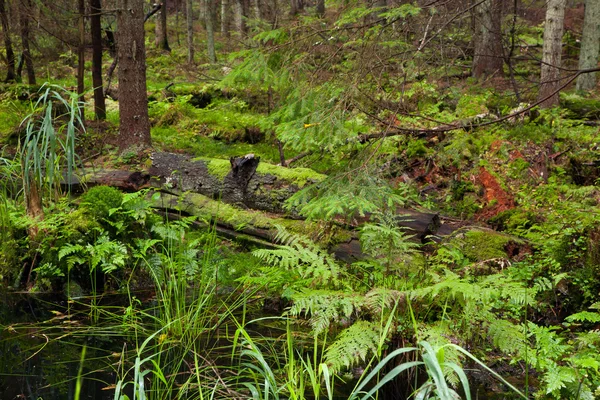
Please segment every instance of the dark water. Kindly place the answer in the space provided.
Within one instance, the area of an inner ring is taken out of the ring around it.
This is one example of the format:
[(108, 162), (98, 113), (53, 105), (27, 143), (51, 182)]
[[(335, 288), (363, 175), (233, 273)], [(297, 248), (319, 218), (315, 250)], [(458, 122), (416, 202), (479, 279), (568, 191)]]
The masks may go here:
[(114, 362), (110, 354), (122, 347), (122, 340), (108, 336), (75, 334), (76, 328), (87, 322), (88, 316), (73, 309), (68, 316), (66, 302), (56, 296), (7, 293), (0, 293), (0, 400), (30, 399), (35, 400), (74, 400), (76, 383), (80, 368), (82, 351), (85, 346), (86, 361), (82, 370), (83, 382), (79, 399), (102, 400), (113, 399), (114, 394), (113, 390), (105, 390), (116, 381)]
[[(119, 376), (117, 372), (123, 369), (121, 363), (122, 359), (130, 359), (125, 363), (130, 365), (135, 345), (131, 337), (101, 327), (89, 328), (91, 324), (88, 306), (69, 304), (60, 296), (11, 293), (0, 292), (0, 400), (74, 400), (78, 376), (82, 377), (80, 400), (114, 400), (114, 388)], [(389, 383), (380, 393), (380, 400), (407, 399), (412, 395), (411, 384), (406, 376)], [(474, 399), (486, 400), (515, 399), (514, 395), (491, 391), (479, 382), (472, 382), (472, 395)], [(103, 298), (104, 306), (124, 309), (127, 300), (122, 296)], [(357, 381), (350, 379), (345, 385), (335, 386), (336, 400), (344, 399), (343, 393), (350, 393)], [(262, 335), (277, 337), (281, 332), (268, 334), (266, 326), (259, 328)], [(120, 357), (120, 353), (129, 351), (129, 357)], [(85, 347), (85, 359), (82, 367), (81, 356)]]

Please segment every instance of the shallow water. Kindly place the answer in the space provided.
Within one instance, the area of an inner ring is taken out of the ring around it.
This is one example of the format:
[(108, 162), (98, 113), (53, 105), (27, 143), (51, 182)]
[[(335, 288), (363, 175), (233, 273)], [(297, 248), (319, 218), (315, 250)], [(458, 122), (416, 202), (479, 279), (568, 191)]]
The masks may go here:
[(37, 400), (74, 400), (77, 377), (79, 372), (82, 349), (86, 347), (86, 361), (81, 374), (86, 378), (78, 399), (105, 400), (113, 399), (113, 390), (104, 390), (116, 381), (110, 357), (111, 350), (119, 347), (119, 343), (107, 337), (76, 335), (73, 328), (85, 322), (86, 316), (74, 311), (71, 316), (67, 315), (67, 303), (58, 296), (11, 293), (0, 293), (0, 399), (5, 400), (30, 399)]

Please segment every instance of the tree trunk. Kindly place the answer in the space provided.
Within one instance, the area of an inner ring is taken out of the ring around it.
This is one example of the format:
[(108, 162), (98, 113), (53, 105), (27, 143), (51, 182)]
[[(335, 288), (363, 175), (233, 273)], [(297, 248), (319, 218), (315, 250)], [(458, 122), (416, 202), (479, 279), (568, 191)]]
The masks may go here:
[(216, 57), (214, 35), (214, 0), (204, 0), (205, 8), (205, 13), (204, 17), (205, 19), (205, 25), (207, 33), (207, 52), (210, 63), (216, 63)]
[(221, 34), (224, 36), (229, 36), (229, 0), (221, 0)]
[(119, 0), (117, 8), (117, 55), (119, 62), (118, 72), (119, 88), (119, 110), (120, 114), (119, 145), (122, 150), (133, 146), (149, 147), (151, 146), (150, 129), (146, 84), (146, 60), (144, 36), (144, 19), (143, 0)]
[(98, 120), (106, 120), (106, 108), (103, 90), (102, 67), (102, 41), (101, 18), (101, 10), (102, 12), (101, 0), (90, 0), (90, 5), (91, 13), (90, 22), (92, 49), (92, 74), (95, 114), (95, 118)]
[(560, 86), (560, 73), (562, 53), (562, 40), (564, 25), (564, 13), (566, 4), (566, 0), (548, 0), (547, 7), (543, 43), (543, 49), (540, 86), (538, 100), (549, 98), (540, 104), (540, 107), (545, 108), (556, 106), (559, 104), (559, 97), (558, 90)]
[(496, 74), (502, 74), (503, 60), (502, 35), (501, 29), (502, 13), (502, 8), (499, 0), (486, 0), (475, 8), (475, 24), (473, 68), (472, 73), (474, 77), (479, 78)]
[(194, 56), (193, 33), (193, 0), (186, 0), (186, 18), (187, 34), (188, 56), (188, 63), (194, 63)]
[(23, 59), (27, 72), (28, 83), (35, 86), (36, 82), (34, 67), (30, 49), (29, 28), (29, 15), (32, 11), (31, 2), (30, 0), (24, 0), (25, 6), (20, 6), (19, 9), (20, 17), (21, 33), (21, 37), (23, 53)]
[(245, 19), (247, 18), (247, 0), (234, 0), (234, 18), (236, 30), (240, 35), (240, 36), (244, 36), (246, 33), (246, 23)]
[(7, 68), (7, 72), (5, 82), (13, 82), (16, 80), (15, 69), (15, 58), (12, 46), (12, 43), (10, 35), (10, 28), (8, 18), (6, 13), (5, 0), (0, 0), (0, 19), (4, 40), (6, 54)]
[[(600, 0), (585, 0), (585, 12), (583, 28), (579, 61), (579, 70), (588, 69), (597, 67), (600, 50)], [(595, 87), (596, 81), (596, 73), (588, 73), (578, 76), (576, 86), (577, 91), (590, 91)]]
[(261, 0), (254, 0), (255, 2), (254, 6), (255, 17), (257, 20), (261, 20), (262, 18), (261, 4)]
[[(84, 82), (85, 64), (85, 0), (78, 0), (78, 9), (79, 13), (78, 20), (79, 40), (78, 47), (78, 58), (77, 81), (77, 88), (78, 98), (80, 102), (84, 102), (85, 86)], [(85, 120), (84, 107), (80, 107), (79, 111), (82, 122)]]
[(171, 51), (168, 41), (167, 26), (167, 0), (162, 0), (160, 11), (157, 14), (157, 22), (155, 26), (155, 33), (156, 35), (155, 40), (155, 44), (157, 48), (164, 51), (169, 52)]
[(323, 0), (317, 0), (316, 3), (316, 11), (317, 15), (321, 18), (325, 15), (325, 1)]

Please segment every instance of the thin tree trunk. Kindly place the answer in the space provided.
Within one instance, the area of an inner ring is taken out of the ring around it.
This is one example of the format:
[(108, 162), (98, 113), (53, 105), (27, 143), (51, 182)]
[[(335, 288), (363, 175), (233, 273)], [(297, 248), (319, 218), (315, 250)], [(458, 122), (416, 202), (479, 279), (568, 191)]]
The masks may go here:
[(224, 36), (229, 36), (230, 31), (229, 30), (229, 9), (230, 5), (229, 0), (221, 0), (221, 34)]
[[(78, 58), (77, 81), (77, 90), (79, 101), (84, 103), (85, 83), (84, 85), (85, 62), (85, 20), (84, 22), (85, 14), (85, 0), (78, 0), (78, 9), (79, 13), (78, 20), (79, 40), (78, 47)], [(80, 116), (82, 121), (85, 121), (84, 107), (80, 107)]]
[(90, 24), (92, 48), (92, 77), (94, 98), (95, 118), (98, 120), (106, 120), (106, 110), (105, 99), (103, 91), (102, 66), (102, 50), (101, 11), (102, 11), (101, 0), (90, 0), (90, 7), (91, 11)]
[(547, 5), (546, 17), (544, 30), (543, 47), (540, 88), (538, 96), (538, 101), (550, 96), (549, 98), (541, 103), (539, 107), (546, 108), (559, 105), (559, 94), (556, 93), (560, 86), (560, 73), (562, 54), (562, 39), (564, 27), (564, 13), (566, 4), (566, 0), (548, 0)]
[(119, 84), (119, 112), (120, 116), (119, 139), (119, 148), (125, 149), (135, 146), (137, 151), (151, 146), (150, 125), (148, 114), (148, 108), (146, 78), (146, 59), (144, 35), (144, 13), (143, 6), (144, 0), (119, 0), (117, 8), (117, 55), (119, 62), (118, 74)]
[(246, 32), (246, 23), (245, 19), (247, 18), (247, 0), (234, 0), (234, 21), (236, 30), (241, 36), (245, 36)]
[(19, 8), (20, 17), (21, 33), (21, 37), (23, 53), (23, 61), (25, 65), (27, 71), (28, 83), (35, 86), (36, 82), (34, 67), (30, 49), (29, 28), (29, 17), (28, 15), (32, 12), (31, 8), (31, 4), (30, 0), (24, 0), (25, 7), (21, 6)]
[(193, 32), (193, 0), (186, 0), (186, 24), (187, 34), (188, 56), (188, 63), (194, 63), (194, 55)]
[(171, 50), (168, 42), (167, 23), (167, 0), (162, 0), (160, 11), (157, 14), (157, 18), (158, 20), (156, 24), (155, 29), (156, 36), (155, 41), (156, 47), (163, 51), (170, 52)]
[(257, 20), (261, 20), (262, 18), (261, 4), (261, 0), (254, 0), (255, 2), (254, 6), (255, 17)]
[(474, 77), (479, 78), (490, 75), (497, 74), (502, 74), (503, 66), (503, 55), (501, 25), (502, 17), (502, 8), (499, 0), (486, 0), (475, 8), (475, 18), (474, 53), (472, 73)]
[(213, 0), (204, 0), (205, 8), (205, 23), (207, 34), (207, 52), (210, 63), (216, 63), (216, 57), (214, 35), (214, 17), (213, 19), (214, 11), (214, 6)]
[(6, 54), (7, 68), (7, 72), (5, 82), (12, 82), (16, 80), (15, 69), (15, 58), (10, 35), (10, 28), (8, 18), (6, 13), (5, 0), (0, 0), (0, 19), (4, 40)]
[[(588, 69), (597, 67), (600, 50), (600, 0), (585, 0), (585, 12), (583, 28), (579, 61), (579, 69)], [(590, 91), (596, 86), (596, 72), (578, 75), (576, 86), (577, 91)]]

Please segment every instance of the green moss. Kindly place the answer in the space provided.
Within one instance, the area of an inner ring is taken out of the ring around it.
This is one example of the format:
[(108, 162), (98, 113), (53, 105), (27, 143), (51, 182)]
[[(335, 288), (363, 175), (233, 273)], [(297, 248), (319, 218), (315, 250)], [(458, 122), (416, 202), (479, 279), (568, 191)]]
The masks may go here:
[(208, 170), (210, 174), (219, 178), (222, 180), (225, 178), (231, 169), (231, 164), (229, 160), (213, 158), (208, 158), (202, 157), (198, 159), (206, 163)]
[(460, 244), (463, 252), (469, 259), (476, 262), (497, 258), (507, 258), (505, 247), (509, 242), (514, 241), (513, 237), (490, 230), (478, 229), (474, 229), (459, 235), (456, 238)]
[(311, 169), (307, 168), (287, 168), (265, 163), (260, 163), (256, 171), (262, 174), (268, 174), (273, 175), (286, 181), (294, 184), (301, 188), (308, 183), (319, 182), (325, 179), (326, 175), (318, 173)]
[(92, 188), (82, 196), (82, 199), (80, 207), (88, 213), (98, 218), (108, 218), (110, 209), (117, 208), (121, 206), (123, 199), (123, 195), (119, 190), (109, 186), (97, 186)]

